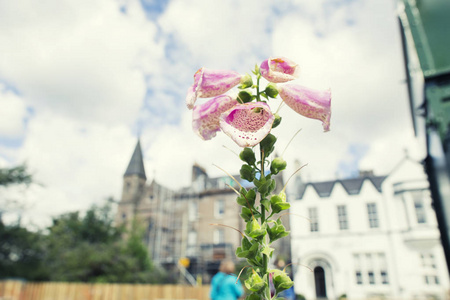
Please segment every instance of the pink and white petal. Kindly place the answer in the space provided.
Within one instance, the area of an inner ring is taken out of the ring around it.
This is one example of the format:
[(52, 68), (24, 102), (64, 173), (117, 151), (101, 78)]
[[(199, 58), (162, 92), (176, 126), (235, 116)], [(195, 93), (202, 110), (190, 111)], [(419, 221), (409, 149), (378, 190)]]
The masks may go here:
[(238, 104), (237, 100), (227, 95), (220, 95), (200, 105), (195, 106), (193, 110), (193, 129), (201, 138), (205, 140), (209, 140), (216, 136), (216, 132), (220, 130), (220, 125), (219, 118), (221, 114), (234, 106)]
[(320, 91), (293, 84), (285, 84), (278, 87), (280, 96), (288, 106), (298, 113), (306, 117), (314, 119), (321, 120), (323, 125), (324, 131), (330, 131), (331, 105), (331, 90)]
[(203, 68), (202, 78), (199, 84), (198, 89), (198, 97), (203, 98), (207, 98), (217, 96), (222, 94), (239, 84), (242, 77), (242, 75), (234, 71), (222, 70), (212, 70), (205, 68)]
[(237, 105), (220, 115), (220, 127), (224, 133), (230, 137), (241, 147), (253, 147), (262, 141), (270, 132), (274, 121), (274, 117), (268, 105), (262, 102), (258, 102), (254, 103), (246, 103)]
[(268, 81), (276, 83), (280, 83), (290, 81), (297, 78), (299, 70), (298, 65), (294, 62), (286, 58), (282, 57), (276, 57), (263, 61), (260, 67), (260, 71), (262, 76)]
[(194, 75), (194, 84), (188, 89), (186, 99), (186, 104), (188, 108), (189, 109), (193, 109), (198, 96), (198, 93), (199, 85), (201, 85), (203, 76), (203, 72), (204, 68), (200, 68)]

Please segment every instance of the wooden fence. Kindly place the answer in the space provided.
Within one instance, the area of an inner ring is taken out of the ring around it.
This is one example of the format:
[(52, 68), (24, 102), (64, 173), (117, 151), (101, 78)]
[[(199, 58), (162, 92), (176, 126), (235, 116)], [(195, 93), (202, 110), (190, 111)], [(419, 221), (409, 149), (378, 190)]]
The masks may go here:
[(0, 281), (0, 300), (157, 300), (188, 299), (205, 300), (209, 299), (209, 285), (195, 287), (184, 285), (156, 285), (134, 284), (97, 284), (75, 283), (57, 283), (53, 282), (39, 283), (33, 283), (20, 281), (9, 280), (5, 281)]

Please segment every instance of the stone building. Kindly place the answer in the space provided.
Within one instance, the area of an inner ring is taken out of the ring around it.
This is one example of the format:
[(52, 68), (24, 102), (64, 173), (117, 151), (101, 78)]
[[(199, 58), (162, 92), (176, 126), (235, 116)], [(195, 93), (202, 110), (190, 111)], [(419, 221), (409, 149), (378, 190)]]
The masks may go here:
[[(212, 224), (222, 224), (244, 231), (245, 223), (240, 217), (240, 206), (235, 202), (236, 194), (228, 185), (236, 188), (236, 183), (227, 176), (211, 178), (202, 167), (196, 164), (192, 168), (192, 178), (191, 185), (180, 190), (174, 191), (159, 184), (154, 180), (147, 182), (140, 142), (138, 141), (123, 178), (123, 190), (116, 217), (116, 222), (130, 224), (135, 217), (146, 229), (145, 241), (153, 262), (169, 269), (175, 269), (180, 258), (189, 258), (190, 263), (187, 271), (195, 277), (201, 275), (204, 282), (209, 282), (210, 277), (216, 273), (221, 260), (230, 259), (236, 261), (235, 250), (240, 244), (241, 238), (240, 233), (230, 228)], [(287, 237), (278, 241), (277, 250), (285, 261), (290, 261), (290, 241)], [(254, 187), (251, 183), (234, 176), (243, 186)], [(283, 185), (282, 177), (277, 176), (277, 187), (280, 191)], [(284, 217), (288, 227), (289, 219)]]
[[(406, 157), (387, 176), (374, 176), (371, 172), (360, 173), (361, 177), (323, 182), (304, 182), (299, 178), (292, 199), (291, 213), (308, 217), (310, 222), (300, 218), (291, 217), (291, 227), (295, 229), (291, 236), (293, 262), (297, 264), (294, 279), (296, 293), (301, 293), (308, 299), (326, 298), (335, 299), (344, 295), (349, 299), (366, 299), (371, 297), (397, 299), (445, 299), (449, 290), (449, 278), (427, 180), (422, 165)], [(309, 266), (310, 270), (300, 265)]]

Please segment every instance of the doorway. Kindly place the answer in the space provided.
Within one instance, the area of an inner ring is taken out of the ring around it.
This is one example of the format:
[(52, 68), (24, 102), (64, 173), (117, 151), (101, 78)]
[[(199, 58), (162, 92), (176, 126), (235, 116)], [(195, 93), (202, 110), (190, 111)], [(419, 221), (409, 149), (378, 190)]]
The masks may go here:
[(325, 273), (323, 268), (319, 266), (318, 266), (314, 268), (314, 275), (315, 283), (316, 297), (317, 299), (322, 298), (327, 298), (326, 293)]

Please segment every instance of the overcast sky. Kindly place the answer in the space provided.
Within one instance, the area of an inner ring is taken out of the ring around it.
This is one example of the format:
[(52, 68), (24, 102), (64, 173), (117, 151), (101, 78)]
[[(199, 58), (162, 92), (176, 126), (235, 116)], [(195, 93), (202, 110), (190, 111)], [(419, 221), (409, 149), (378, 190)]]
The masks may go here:
[[(279, 153), (297, 130), (303, 129), (283, 155), (290, 164), (285, 176), (294, 170), (294, 160), (309, 164), (301, 172), (306, 180), (324, 180), (355, 175), (359, 169), (373, 169), (377, 175), (386, 175), (404, 155), (404, 149), (409, 148), (410, 155), (420, 158), (421, 153), (415, 145), (407, 97), (395, 0), (313, 0), (271, 1), (267, 0), (225, 1), (195, 0), (95, 0), (15, 0), (0, 2), (0, 167), (10, 167), (26, 162), (37, 183), (8, 197), (25, 203), (25, 217), (28, 222), (43, 224), (53, 215), (70, 210), (84, 210), (94, 203), (102, 203), (106, 197), (120, 198), (123, 175), (140, 134), (148, 180), (154, 179), (166, 186), (176, 189), (189, 184), (192, 164), (196, 162), (204, 166), (211, 176), (223, 175), (212, 164), (216, 164), (235, 174), (240, 165), (235, 155), (221, 145), (239, 153), (239, 147), (221, 132), (212, 141), (204, 142), (191, 131), (191, 112), (185, 107), (185, 93), (193, 81), (193, 74), (202, 66), (214, 69), (230, 69), (244, 74), (270, 56), (285, 56), (298, 63), (302, 71), (296, 83), (319, 89), (332, 88), (331, 132), (323, 133), (321, 122), (300, 117), (286, 106), (280, 111), (284, 121), (274, 132), (279, 138)], [(5, 190), (0, 190), (0, 197), (6, 198)], [(280, 101), (273, 101), (272, 107), (276, 108)]]

